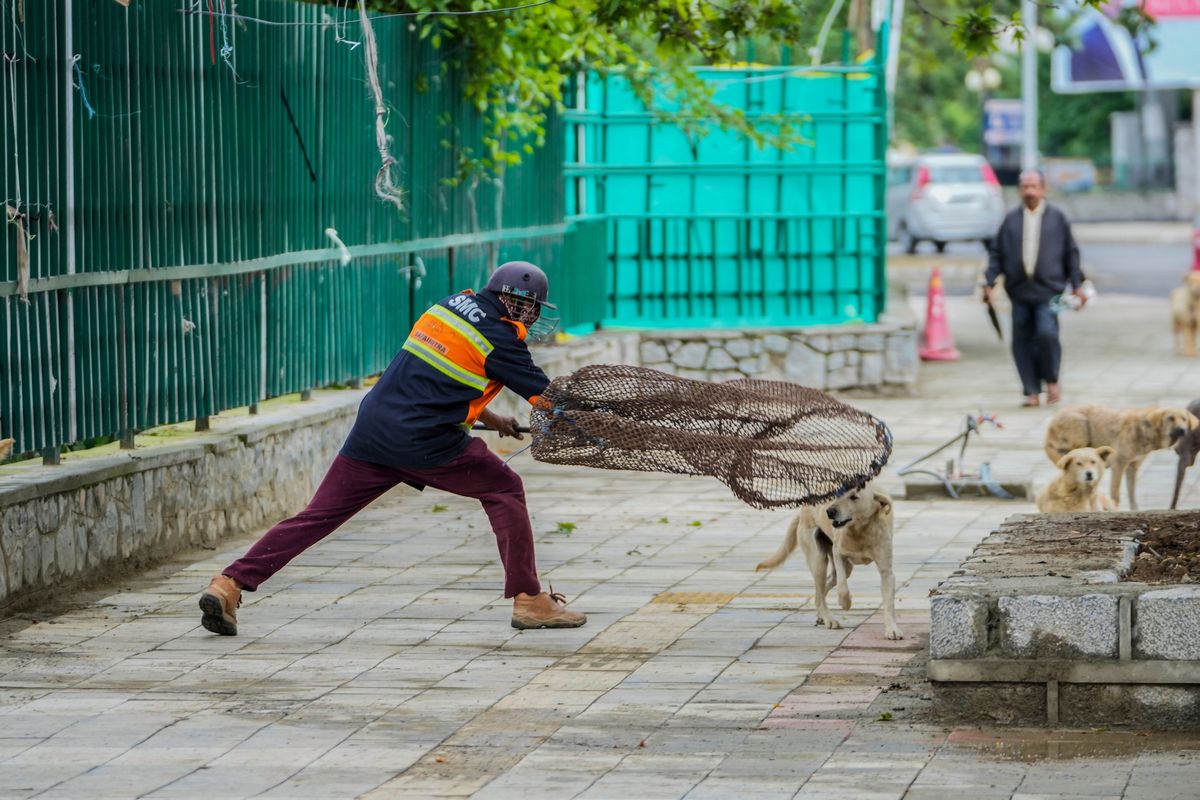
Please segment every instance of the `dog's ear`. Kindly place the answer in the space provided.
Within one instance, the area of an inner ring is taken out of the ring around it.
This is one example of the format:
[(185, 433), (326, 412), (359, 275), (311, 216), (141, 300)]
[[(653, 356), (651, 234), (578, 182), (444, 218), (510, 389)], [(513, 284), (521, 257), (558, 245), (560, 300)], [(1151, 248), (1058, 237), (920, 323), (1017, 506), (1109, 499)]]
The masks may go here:
[(1069, 453), (1058, 460), (1056, 465), (1058, 469), (1065, 471), (1071, 467), (1073, 463), (1073, 456)]
[(887, 512), (891, 510), (892, 504), (891, 498), (885, 494), (878, 491), (874, 493), (874, 498), (877, 504), (879, 512)]
[(1185, 412), (1187, 421), (1187, 427), (1189, 431), (1196, 430), (1200, 425), (1200, 418), (1190, 412)]
[(1109, 446), (1102, 446), (1096, 449), (1097, 454), (1103, 463), (1107, 465), (1110, 464), (1112, 458), (1115, 454), (1115, 449)]

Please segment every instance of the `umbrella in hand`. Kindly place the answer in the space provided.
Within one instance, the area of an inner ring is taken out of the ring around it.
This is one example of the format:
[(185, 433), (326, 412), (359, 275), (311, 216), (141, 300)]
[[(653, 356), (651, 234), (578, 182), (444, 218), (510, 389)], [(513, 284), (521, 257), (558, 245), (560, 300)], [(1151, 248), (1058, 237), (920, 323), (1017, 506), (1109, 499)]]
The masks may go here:
[(983, 299), (990, 322), (997, 334), (998, 338), (1002, 341), (1004, 340), (1003, 332), (1001, 326), (997, 313), (991, 301), (991, 297), (985, 285)]

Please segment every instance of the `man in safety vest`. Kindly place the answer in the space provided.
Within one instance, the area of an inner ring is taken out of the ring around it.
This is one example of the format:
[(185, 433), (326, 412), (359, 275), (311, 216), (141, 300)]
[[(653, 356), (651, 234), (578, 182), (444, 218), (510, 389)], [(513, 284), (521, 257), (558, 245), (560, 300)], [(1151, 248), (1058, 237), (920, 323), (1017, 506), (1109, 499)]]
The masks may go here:
[(203, 627), (217, 634), (236, 635), (241, 591), (253, 591), (302, 552), (324, 538), (382, 494), (402, 482), (420, 489), (429, 486), (480, 501), (495, 533), (505, 574), (504, 597), (513, 599), (512, 626), (519, 629), (577, 627), (586, 623), (586, 615), (566, 609), (563, 596), (542, 591), (536, 570), (533, 535), (521, 478), (468, 431), (477, 420), (510, 437), (521, 438), (515, 418), (498, 416), (485, 408), (504, 386), (535, 404), (550, 381), (533, 362), (525, 341), (530, 328), (538, 324), (548, 297), (548, 279), (536, 265), (516, 260), (498, 267), (480, 294), (465, 291), (443, 299), (418, 319), (402, 349), (364, 398), (350, 434), (308, 506), (297, 515), (272, 527), (243, 557), (215, 576), (200, 598)]

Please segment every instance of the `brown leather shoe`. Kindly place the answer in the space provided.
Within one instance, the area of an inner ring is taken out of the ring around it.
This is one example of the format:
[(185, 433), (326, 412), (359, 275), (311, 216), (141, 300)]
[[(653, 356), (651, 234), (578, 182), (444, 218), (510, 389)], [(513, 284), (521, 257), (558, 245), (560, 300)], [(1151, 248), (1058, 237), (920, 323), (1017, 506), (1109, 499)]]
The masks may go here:
[(1027, 395), (1024, 402), (1022, 403), (1022, 407), (1031, 408), (1040, 406), (1040, 397), (1036, 394), (1031, 395)]
[(201, 624), (207, 631), (228, 636), (237, 636), (237, 625), (236, 610), (241, 604), (241, 590), (234, 580), (224, 575), (219, 575), (214, 577), (207, 588), (200, 597), (199, 606), (203, 613)]
[(566, 609), (566, 599), (562, 594), (554, 593), (551, 586), (551, 592), (545, 592), (535, 595), (523, 593), (516, 595), (513, 602), (512, 627), (518, 629), (561, 628), (575, 628), (584, 625), (588, 619), (585, 614)]
[(1047, 402), (1051, 405), (1057, 404), (1061, 399), (1061, 389), (1059, 384), (1055, 383), (1049, 383), (1047, 386)]

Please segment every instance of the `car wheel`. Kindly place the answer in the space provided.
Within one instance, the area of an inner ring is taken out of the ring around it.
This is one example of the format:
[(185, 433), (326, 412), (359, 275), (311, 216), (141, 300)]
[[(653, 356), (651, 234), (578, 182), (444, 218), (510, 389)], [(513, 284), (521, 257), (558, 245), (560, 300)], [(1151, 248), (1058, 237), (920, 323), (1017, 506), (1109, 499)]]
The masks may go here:
[(934, 243), (936, 250), (938, 254), (944, 253), (948, 242), (942, 241), (935, 241)]
[(912, 236), (907, 227), (901, 227), (899, 238), (905, 252), (911, 255), (916, 253), (919, 242), (919, 240)]

